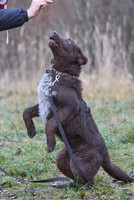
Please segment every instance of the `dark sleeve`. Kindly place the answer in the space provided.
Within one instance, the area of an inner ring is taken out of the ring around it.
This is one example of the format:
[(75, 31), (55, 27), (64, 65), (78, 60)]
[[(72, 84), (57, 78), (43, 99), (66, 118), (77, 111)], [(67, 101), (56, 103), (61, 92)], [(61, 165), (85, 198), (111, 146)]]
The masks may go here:
[(13, 28), (15, 28), (21, 26), (26, 22), (28, 21), (28, 16), (27, 11), (20, 8), (14, 8), (12, 9), (1, 9), (0, 12), (0, 31), (7, 30)]

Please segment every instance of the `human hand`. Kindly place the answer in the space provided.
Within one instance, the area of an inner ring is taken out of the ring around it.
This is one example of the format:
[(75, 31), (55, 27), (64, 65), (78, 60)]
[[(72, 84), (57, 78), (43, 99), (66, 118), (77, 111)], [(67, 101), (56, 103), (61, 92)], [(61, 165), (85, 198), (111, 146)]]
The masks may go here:
[(50, 4), (54, 2), (51, 0), (32, 0), (32, 2), (28, 10), (27, 11), (29, 20), (30, 19), (36, 16), (37, 16), (41, 9), (45, 8), (47, 5), (48, 4)]

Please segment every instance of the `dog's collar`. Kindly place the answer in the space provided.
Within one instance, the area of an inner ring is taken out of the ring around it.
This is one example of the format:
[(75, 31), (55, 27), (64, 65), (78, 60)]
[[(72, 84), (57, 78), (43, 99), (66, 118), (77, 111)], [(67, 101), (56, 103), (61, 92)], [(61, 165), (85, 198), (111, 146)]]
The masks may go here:
[(61, 75), (62, 73), (58, 71), (53, 68), (51, 69), (46, 69), (46, 73), (51, 73), (57, 75)]
[(58, 71), (53, 68), (51, 70), (49, 69), (46, 70), (46, 73), (51, 73), (59, 76), (63, 75), (72, 77), (76, 78), (77, 77), (64, 72), (60, 72)]

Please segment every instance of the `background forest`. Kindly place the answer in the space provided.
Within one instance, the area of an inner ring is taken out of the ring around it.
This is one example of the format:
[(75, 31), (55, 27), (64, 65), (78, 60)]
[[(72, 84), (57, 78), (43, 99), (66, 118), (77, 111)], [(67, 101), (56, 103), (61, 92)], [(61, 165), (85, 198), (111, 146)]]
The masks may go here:
[[(1, 88), (7, 81), (13, 82), (18, 80), (21, 81), (32, 81), (39, 80), (41, 76), (49, 65), (51, 57), (51, 53), (48, 44), (49, 34), (54, 30), (64, 36), (73, 38), (80, 46), (83, 49), (89, 60), (88, 65), (82, 69), (90, 77), (91, 74), (96, 74), (108, 79), (112, 77), (117, 77), (117, 80), (122, 75), (128, 78), (132, 78), (134, 75), (134, 0), (68, 0), (54, 0), (53, 4), (48, 6), (38, 17), (30, 21), (20, 28), (9, 30), (10, 42), (9, 46), (5, 44), (6, 36), (6, 31), (0, 33), (0, 80)], [(8, 2), (8, 8), (17, 7), (28, 8), (31, 2), (31, 1), (22, 0), (24, 1), (13, 0)]]

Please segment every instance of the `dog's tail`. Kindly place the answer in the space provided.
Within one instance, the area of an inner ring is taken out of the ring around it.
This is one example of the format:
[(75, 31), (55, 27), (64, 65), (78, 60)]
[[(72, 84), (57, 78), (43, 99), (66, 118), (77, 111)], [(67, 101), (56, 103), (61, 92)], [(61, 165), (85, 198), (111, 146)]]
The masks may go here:
[(111, 176), (116, 179), (122, 181), (126, 183), (129, 183), (134, 182), (134, 178), (129, 176), (117, 166), (112, 163), (111, 162), (109, 156), (106, 156), (103, 162), (102, 166), (105, 171)]

